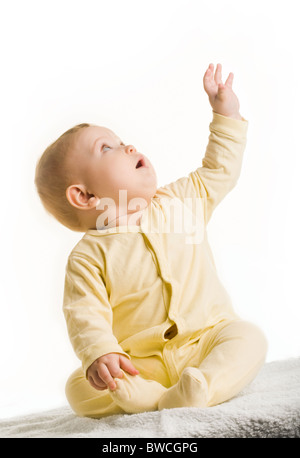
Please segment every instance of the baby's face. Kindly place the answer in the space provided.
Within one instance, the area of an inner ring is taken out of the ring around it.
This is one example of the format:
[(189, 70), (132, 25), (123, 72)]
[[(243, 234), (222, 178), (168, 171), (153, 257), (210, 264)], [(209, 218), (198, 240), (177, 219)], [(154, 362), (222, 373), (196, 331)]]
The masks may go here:
[(125, 146), (119, 137), (113, 132), (105, 127), (95, 126), (91, 126), (81, 130), (77, 135), (74, 152), (72, 154), (71, 165), (72, 171), (75, 175), (74, 179), (81, 183), (84, 183), (89, 193), (101, 198), (112, 198), (118, 206), (119, 191), (123, 190), (127, 191), (127, 200), (135, 198), (140, 198), (145, 199), (148, 204), (156, 192), (157, 186), (157, 181), (155, 172), (153, 166), (147, 158), (136, 150), (134, 146), (130, 145)]

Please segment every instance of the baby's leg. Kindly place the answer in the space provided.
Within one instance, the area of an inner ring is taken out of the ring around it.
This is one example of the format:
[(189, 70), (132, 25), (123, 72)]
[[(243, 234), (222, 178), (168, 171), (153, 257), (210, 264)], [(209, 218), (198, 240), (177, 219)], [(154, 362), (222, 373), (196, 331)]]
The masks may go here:
[(236, 395), (250, 382), (254, 379), (265, 360), (267, 346), (265, 338), (259, 329), (252, 324), (244, 321), (236, 320), (227, 323), (223, 322), (208, 331), (200, 340), (197, 348), (199, 357), (194, 357), (188, 364), (194, 367), (188, 367), (183, 371), (179, 381), (163, 395), (159, 403), (159, 409), (188, 406), (201, 407), (207, 407), (222, 403)]
[(126, 413), (139, 413), (148, 411), (158, 410), (158, 402), (161, 397), (167, 390), (163, 385), (155, 381), (145, 379), (138, 375), (134, 376), (130, 375), (127, 373), (123, 372), (123, 379), (116, 378), (117, 389), (113, 391), (110, 391), (110, 395), (117, 405), (123, 409)]
[(115, 414), (124, 413), (124, 410), (115, 403), (111, 397), (108, 390), (100, 391), (93, 388), (89, 383), (85, 377), (82, 368), (78, 368), (68, 379), (66, 385), (65, 391), (67, 399), (72, 409), (76, 415), (83, 417), (88, 416), (86, 417), (98, 418)]
[(123, 379), (116, 378), (117, 389), (113, 391), (107, 390), (100, 391), (93, 388), (86, 379), (81, 368), (73, 373), (69, 378), (66, 385), (66, 395), (69, 403), (75, 413), (80, 416), (86, 416), (96, 418), (122, 413), (137, 413), (154, 410), (158, 410), (158, 402), (163, 393), (167, 390), (163, 385), (155, 381), (147, 380), (140, 375), (132, 376), (124, 372)]
[(187, 367), (183, 371), (179, 380), (176, 384), (165, 392), (160, 399), (158, 405), (159, 410), (180, 407), (206, 407), (208, 399), (208, 389), (206, 380), (199, 369), (192, 367)]

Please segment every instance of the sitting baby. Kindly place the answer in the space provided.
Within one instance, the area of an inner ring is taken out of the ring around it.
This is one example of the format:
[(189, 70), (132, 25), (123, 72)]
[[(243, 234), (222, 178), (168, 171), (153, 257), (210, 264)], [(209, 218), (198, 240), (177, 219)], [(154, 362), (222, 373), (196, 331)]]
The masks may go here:
[(222, 66), (210, 64), (204, 75), (203, 84), (213, 111), (209, 140), (202, 166), (185, 177), (158, 189), (155, 171), (149, 159), (130, 145), (125, 145), (117, 135), (107, 128), (83, 123), (67, 131), (47, 148), (37, 164), (35, 182), (44, 207), (61, 223), (72, 230), (85, 233), (67, 258), (63, 307), (71, 343), (82, 364), (67, 380), (66, 396), (76, 415), (96, 418), (119, 413), (134, 413), (169, 408), (190, 406), (204, 408), (219, 404), (237, 395), (257, 374), (265, 360), (267, 346), (265, 337), (257, 326), (241, 319), (233, 309), (230, 298), (219, 279), (207, 238), (206, 227), (216, 206), (235, 185), (239, 176), (246, 142), (247, 122), (239, 113), (239, 101), (232, 89), (233, 73), (222, 84)]

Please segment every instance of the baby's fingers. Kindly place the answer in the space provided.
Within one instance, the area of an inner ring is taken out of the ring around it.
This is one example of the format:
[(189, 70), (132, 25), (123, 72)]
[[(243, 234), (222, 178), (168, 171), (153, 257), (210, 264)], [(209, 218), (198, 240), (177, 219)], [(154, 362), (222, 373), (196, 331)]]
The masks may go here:
[(204, 75), (205, 78), (207, 79), (211, 79), (213, 78), (214, 66), (211, 62), (208, 67)]
[(138, 371), (127, 357), (120, 355), (120, 367), (127, 372), (132, 375), (136, 375), (139, 374), (139, 371)]
[(90, 372), (89, 371), (88, 380), (92, 387), (98, 390), (103, 390), (107, 389), (107, 386), (99, 376), (96, 370), (92, 372)]
[(107, 389), (107, 386), (101, 381), (99, 381), (99, 378), (94, 377), (94, 378), (91, 376), (89, 376), (88, 379), (89, 382), (92, 387), (98, 390), (103, 390)]
[(214, 78), (215, 79), (215, 83), (218, 85), (222, 83), (222, 68), (221, 64), (217, 64), (216, 70)]
[(98, 374), (100, 378), (106, 385), (110, 390), (115, 390), (116, 388), (116, 384), (110, 372), (110, 371), (106, 365), (106, 364), (101, 363), (98, 370)]
[(203, 79), (204, 86), (213, 84), (214, 82), (213, 76), (214, 66), (213, 64), (210, 64), (205, 73)]
[(232, 88), (233, 78), (234, 78), (234, 74), (231, 72), (228, 77), (225, 83), (225, 87), (226, 86), (230, 88)]

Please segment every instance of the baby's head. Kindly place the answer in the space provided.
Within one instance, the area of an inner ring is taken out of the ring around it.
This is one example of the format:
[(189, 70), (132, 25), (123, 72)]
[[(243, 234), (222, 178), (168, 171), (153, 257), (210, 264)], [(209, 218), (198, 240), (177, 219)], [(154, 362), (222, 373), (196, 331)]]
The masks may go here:
[[(101, 205), (101, 198), (106, 202), (108, 198), (113, 200), (117, 216), (132, 213), (138, 210), (128, 206), (135, 198), (139, 198), (139, 211), (148, 205), (157, 188), (156, 174), (150, 161), (143, 155), (137, 152), (134, 146), (124, 144), (116, 134), (107, 128), (89, 124), (79, 124), (63, 134), (47, 148), (39, 160), (36, 167), (35, 183), (40, 197), (45, 208), (60, 222), (67, 227), (75, 231), (85, 232), (86, 230), (96, 228), (97, 217), (104, 211)], [(124, 200), (119, 199), (121, 190), (126, 191), (127, 195), (126, 204), (127, 208), (124, 208)]]

